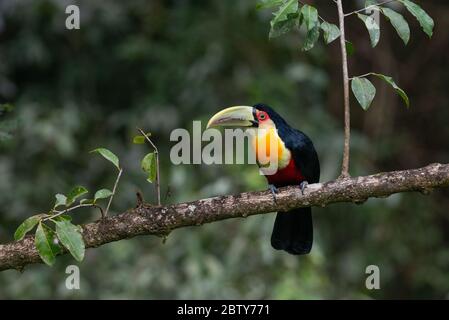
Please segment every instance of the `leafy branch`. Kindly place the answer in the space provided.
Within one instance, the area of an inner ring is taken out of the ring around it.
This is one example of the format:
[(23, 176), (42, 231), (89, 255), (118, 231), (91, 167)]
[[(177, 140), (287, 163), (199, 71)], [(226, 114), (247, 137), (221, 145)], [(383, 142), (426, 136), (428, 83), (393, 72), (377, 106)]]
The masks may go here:
[[(55, 201), (54, 205), (48, 212), (32, 216), (26, 219), (16, 230), (14, 237), (15, 241), (20, 241), (31, 231), (36, 227), (35, 236), (35, 247), (41, 259), (48, 265), (53, 265), (55, 261), (56, 256), (66, 250), (78, 261), (82, 261), (84, 257), (85, 245), (82, 235), (82, 227), (75, 225), (71, 222), (72, 218), (68, 214), (78, 209), (90, 207), (99, 208), (102, 218), (106, 218), (123, 171), (119, 164), (119, 160), (117, 156), (109, 150), (104, 148), (99, 148), (92, 151), (98, 153), (113, 164), (118, 170), (118, 174), (112, 192), (108, 189), (101, 189), (95, 192), (93, 199), (81, 198), (89, 192), (84, 186), (76, 186), (66, 195), (59, 193), (55, 195)], [(105, 211), (98, 203), (98, 200), (110, 198)]]
[(400, 2), (408, 12), (416, 18), (422, 29), (431, 38), (433, 34), (434, 20), (417, 4), (409, 0), (391, 0), (379, 2), (375, 0), (367, 0), (363, 8), (348, 13), (344, 12), (342, 0), (333, 0), (337, 7), (339, 26), (328, 22), (320, 16), (316, 8), (297, 0), (261, 0), (256, 7), (260, 9), (271, 8), (279, 8), (273, 14), (274, 16), (270, 23), (271, 27), (269, 37), (274, 38), (293, 30), (305, 30), (305, 36), (303, 40), (302, 51), (312, 50), (319, 38), (322, 30), (324, 43), (329, 44), (340, 37), (341, 57), (343, 80), (344, 114), (344, 145), (342, 166), (340, 178), (349, 177), (350, 129), (350, 108), (349, 85), (351, 81), (351, 89), (357, 101), (364, 110), (368, 110), (376, 94), (376, 89), (367, 76), (376, 76), (391, 86), (402, 99), (408, 108), (410, 104), (409, 99), (405, 91), (398, 86), (392, 77), (378, 73), (370, 72), (361, 76), (349, 77), (348, 57), (354, 50), (353, 44), (346, 39), (345, 28), (345, 18), (357, 15), (367, 28), (372, 47), (376, 47), (380, 40), (380, 26), (373, 16), (360, 13), (370, 11), (380, 13), (389, 21), (406, 46), (410, 39), (410, 28), (404, 16), (390, 8), (386, 6), (393, 2)]
[[(114, 165), (118, 172), (113, 186), (112, 190), (105, 188), (97, 190), (92, 198), (81, 198), (89, 192), (84, 186), (75, 186), (67, 195), (59, 193), (55, 195), (55, 201), (54, 205), (47, 213), (43, 213), (29, 217), (18, 227), (14, 235), (14, 239), (19, 242), (31, 231), (36, 228), (34, 239), (35, 239), (35, 247), (40, 257), (47, 265), (51, 266), (54, 264), (56, 256), (66, 250), (78, 261), (82, 261), (84, 257), (85, 245), (82, 235), (82, 227), (75, 225), (71, 222), (72, 218), (69, 214), (79, 209), (88, 207), (95, 208), (100, 210), (102, 220), (107, 217), (114, 197), (116, 193), (123, 171), (118, 157), (112, 152), (105, 148), (98, 148), (91, 151), (91, 153), (97, 153)], [(158, 205), (161, 206), (160, 195), (159, 161), (158, 150), (156, 146), (149, 137), (151, 134), (138, 129), (142, 135), (133, 138), (133, 143), (138, 144), (142, 144), (148, 141), (154, 149), (154, 152), (147, 154), (141, 162), (142, 169), (147, 173), (147, 180), (150, 182), (156, 181)], [(103, 199), (109, 199), (105, 211), (97, 202)]]

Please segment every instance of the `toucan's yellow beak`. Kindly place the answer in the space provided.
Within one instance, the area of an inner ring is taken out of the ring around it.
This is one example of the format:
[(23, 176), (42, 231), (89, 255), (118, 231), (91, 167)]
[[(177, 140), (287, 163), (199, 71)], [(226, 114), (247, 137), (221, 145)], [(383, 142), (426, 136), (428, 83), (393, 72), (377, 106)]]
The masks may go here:
[(227, 108), (215, 114), (209, 121), (206, 128), (221, 126), (229, 126), (246, 127), (250, 127), (257, 126), (258, 123), (255, 118), (255, 108), (248, 106), (236, 106)]

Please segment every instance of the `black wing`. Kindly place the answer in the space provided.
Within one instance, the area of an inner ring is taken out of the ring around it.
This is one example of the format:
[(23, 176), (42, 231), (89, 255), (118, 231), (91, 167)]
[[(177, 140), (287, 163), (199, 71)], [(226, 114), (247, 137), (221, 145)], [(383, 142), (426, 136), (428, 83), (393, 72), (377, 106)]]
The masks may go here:
[(290, 150), (296, 166), (300, 168), (301, 172), (309, 183), (315, 183), (319, 182), (320, 174), (320, 166), (318, 156), (313, 144), (310, 138), (302, 132), (298, 130), (291, 128), (284, 128), (284, 130), (280, 130), (279, 134), (281, 138), (284, 142), (286, 147)]

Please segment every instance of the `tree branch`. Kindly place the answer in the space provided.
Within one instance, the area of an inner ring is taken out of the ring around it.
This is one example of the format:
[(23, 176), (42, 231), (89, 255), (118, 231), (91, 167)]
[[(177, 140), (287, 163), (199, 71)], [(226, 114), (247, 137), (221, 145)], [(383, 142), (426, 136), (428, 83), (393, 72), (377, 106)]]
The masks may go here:
[[(360, 203), (372, 197), (385, 197), (395, 193), (417, 191), (428, 193), (434, 188), (449, 187), (449, 164), (433, 164), (423, 168), (410, 170), (381, 173), (369, 176), (339, 179), (322, 184), (313, 184), (308, 186), (303, 196), (298, 187), (293, 186), (279, 189), (275, 203), (270, 191), (254, 192), (247, 192), (235, 195), (221, 196), (184, 203), (164, 206), (153, 206), (146, 204), (142, 204), (121, 214), (111, 217), (107, 217), (96, 222), (83, 225), (83, 236), (87, 247), (97, 247), (104, 244), (141, 235), (148, 235), (167, 236), (171, 230), (183, 227), (200, 225), (225, 219), (243, 217), (277, 211), (309, 206), (318, 206), (323, 207), (331, 203), (344, 202)], [(30, 235), (19, 241), (0, 245), (0, 271), (10, 269), (22, 270), (26, 265), (41, 262), (40, 258), (34, 246), (34, 238)]]

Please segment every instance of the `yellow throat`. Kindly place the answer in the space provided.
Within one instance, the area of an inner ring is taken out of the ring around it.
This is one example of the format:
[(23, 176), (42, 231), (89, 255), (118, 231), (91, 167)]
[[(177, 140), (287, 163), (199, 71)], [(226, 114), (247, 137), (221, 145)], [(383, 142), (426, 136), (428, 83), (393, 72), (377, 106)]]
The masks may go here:
[(258, 128), (253, 140), (253, 147), (255, 150), (256, 158), (258, 162), (266, 163), (268, 161), (271, 163), (277, 163), (277, 167), (281, 169), (285, 168), (289, 163), (291, 158), (291, 152), (286, 148), (284, 143), (278, 134), (274, 124), (270, 121), (271, 123), (263, 125)]

